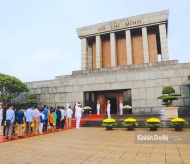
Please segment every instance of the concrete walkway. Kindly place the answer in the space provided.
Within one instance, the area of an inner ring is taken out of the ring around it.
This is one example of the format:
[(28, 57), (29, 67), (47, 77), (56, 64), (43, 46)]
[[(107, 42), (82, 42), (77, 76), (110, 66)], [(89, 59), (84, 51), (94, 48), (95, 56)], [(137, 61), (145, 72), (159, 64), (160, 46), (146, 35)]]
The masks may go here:
[[(82, 128), (78, 130), (76, 129), (67, 130), (49, 134), (17, 140), (9, 142), (5, 142), (0, 144), (0, 163), (3, 164), (110, 164), (108, 163), (115, 164), (156, 164), (160, 163), (162, 164), (166, 163), (170, 164), (175, 163), (179, 164), (183, 163), (190, 164), (190, 140), (187, 139), (190, 138), (190, 129), (185, 129), (181, 132), (175, 132), (172, 128), (166, 129), (159, 129), (158, 132), (160, 133), (168, 133), (180, 135), (184, 135), (188, 138), (182, 143), (178, 142), (174, 143), (156, 143), (155, 141), (150, 143), (142, 142), (144, 143), (137, 143), (134, 138), (136, 134), (146, 133), (150, 133), (148, 129), (138, 129), (138, 128), (134, 131), (128, 131), (125, 129), (114, 129), (110, 131), (105, 130), (105, 128)], [(151, 134), (156, 134), (157, 132), (151, 132)]]

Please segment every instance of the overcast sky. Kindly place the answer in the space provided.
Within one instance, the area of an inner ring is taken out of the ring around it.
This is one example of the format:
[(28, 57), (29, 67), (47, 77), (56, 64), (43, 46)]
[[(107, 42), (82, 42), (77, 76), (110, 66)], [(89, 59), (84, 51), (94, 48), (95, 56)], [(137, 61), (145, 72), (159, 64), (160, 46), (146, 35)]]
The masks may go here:
[(168, 39), (169, 53), (169, 59), (174, 60), (178, 59), (180, 63), (190, 62), (190, 0), (92, 0), (94, 1), (88, 0), (0, 0), (0, 72), (14, 76), (24, 82), (28, 82), (55, 79), (55, 76), (58, 76), (72, 74), (72, 71), (80, 70), (81, 66), (81, 43), (76, 32), (76, 28), (95, 24), (128, 17), (169, 9)]

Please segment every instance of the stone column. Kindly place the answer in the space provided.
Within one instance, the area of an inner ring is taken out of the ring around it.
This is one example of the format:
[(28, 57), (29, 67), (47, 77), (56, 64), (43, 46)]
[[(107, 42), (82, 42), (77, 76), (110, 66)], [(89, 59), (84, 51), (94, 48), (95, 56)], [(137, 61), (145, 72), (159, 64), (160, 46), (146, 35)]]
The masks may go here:
[(142, 29), (142, 33), (143, 47), (144, 61), (144, 63), (149, 63), (149, 53), (148, 44), (147, 29), (148, 28), (144, 27)]
[(96, 68), (102, 68), (102, 44), (100, 35), (97, 35), (96, 38)]
[(167, 35), (166, 30), (166, 25), (165, 24), (161, 24), (159, 25), (160, 39), (161, 47), (162, 61), (168, 61), (169, 60), (168, 51)]
[(110, 41), (111, 55), (111, 67), (116, 66), (117, 66), (117, 62), (116, 51), (116, 40), (115, 33), (110, 33)]
[(87, 39), (86, 38), (82, 38), (81, 41), (81, 70), (86, 70), (88, 66), (87, 61), (88, 63), (87, 49)]
[(92, 69), (92, 45), (88, 45), (88, 69)]
[(132, 61), (132, 52), (131, 39), (131, 35), (130, 30), (126, 30), (128, 31), (125, 31), (126, 35), (126, 43), (127, 55), (126, 53), (127, 57), (127, 65), (132, 65), (133, 64)]

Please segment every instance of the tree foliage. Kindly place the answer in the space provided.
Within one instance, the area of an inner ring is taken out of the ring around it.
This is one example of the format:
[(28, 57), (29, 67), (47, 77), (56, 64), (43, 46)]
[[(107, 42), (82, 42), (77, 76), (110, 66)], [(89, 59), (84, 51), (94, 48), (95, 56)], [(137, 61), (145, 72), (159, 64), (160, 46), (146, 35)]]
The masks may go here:
[(190, 80), (190, 75), (188, 75), (188, 80)]
[(173, 100), (178, 100), (178, 97), (183, 95), (176, 93), (175, 94), (175, 90), (174, 88), (170, 86), (167, 86), (163, 88), (162, 93), (164, 95), (157, 97), (157, 99), (161, 99), (162, 101), (162, 105), (171, 106), (173, 106)]
[(28, 92), (30, 90), (26, 87), (28, 86), (15, 77), (8, 75), (0, 73), (0, 101), (4, 102), (3, 103), (3, 106), (5, 106), (13, 101), (20, 93), (24, 92)]
[(28, 94), (26, 98), (26, 103), (29, 104), (37, 104), (37, 102), (36, 95), (34, 94)]

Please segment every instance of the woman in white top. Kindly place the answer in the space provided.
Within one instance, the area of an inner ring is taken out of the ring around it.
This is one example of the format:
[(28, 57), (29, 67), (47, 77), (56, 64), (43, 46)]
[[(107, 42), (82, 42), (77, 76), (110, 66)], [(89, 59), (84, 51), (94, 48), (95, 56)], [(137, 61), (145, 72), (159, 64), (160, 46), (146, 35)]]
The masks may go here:
[(66, 111), (66, 122), (67, 128), (71, 128), (71, 120), (73, 112), (71, 109), (71, 107), (70, 105)]

